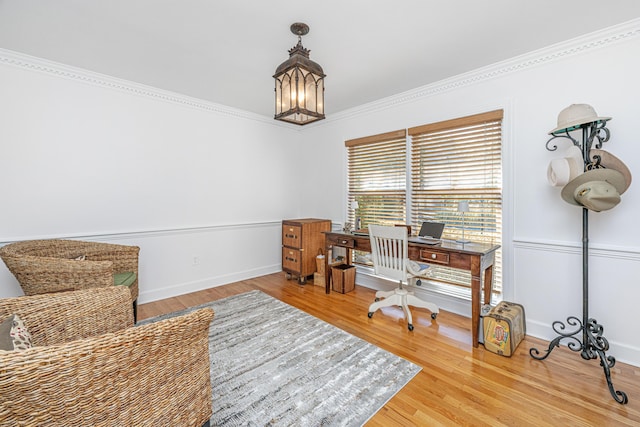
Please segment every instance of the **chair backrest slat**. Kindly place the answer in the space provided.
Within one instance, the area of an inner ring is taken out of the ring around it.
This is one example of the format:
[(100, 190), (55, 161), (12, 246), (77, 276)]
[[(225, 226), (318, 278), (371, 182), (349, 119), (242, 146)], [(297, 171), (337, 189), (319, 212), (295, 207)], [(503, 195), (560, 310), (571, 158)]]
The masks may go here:
[(375, 274), (391, 279), (405, 282), (407, 279), (406, 262), (408, 257), (408, 235), (406, 227), (395, 227), (375, 225), (369, 225), (369, 233)]

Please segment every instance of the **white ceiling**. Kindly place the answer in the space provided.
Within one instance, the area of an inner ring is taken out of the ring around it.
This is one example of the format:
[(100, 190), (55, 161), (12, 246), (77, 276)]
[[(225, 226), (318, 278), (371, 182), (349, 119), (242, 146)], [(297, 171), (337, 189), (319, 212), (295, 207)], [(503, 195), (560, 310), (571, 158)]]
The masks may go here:
[(327, 115), (409, 90), (607, 27), (640, 17), (640, 0), (438, 0), (348, 0), (290, 1), (278, 0), (0, 0), (0, 47), (267, 116), (274, 116), (274, 82), (272, 76), (277, 66), (288, 58), (288, 51), (298, 40), (288, 29), (293, 22), (306, 22), (311, 32), (303, 38), (303, 45), (311, 51), (311, 59), (319, 63), (327, 74), (325, 102)]

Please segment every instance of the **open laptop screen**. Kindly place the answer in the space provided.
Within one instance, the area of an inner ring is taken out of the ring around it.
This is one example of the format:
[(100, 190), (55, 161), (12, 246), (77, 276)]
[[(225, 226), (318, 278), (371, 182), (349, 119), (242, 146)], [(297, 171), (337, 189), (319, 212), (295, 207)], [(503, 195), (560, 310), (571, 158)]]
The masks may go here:
[(442, 235), (444, 227), (445, 227), (445, 223), (427, 221), (423, 222), (420, 230), (418, 236), (423, 237), (430, 237), (436, 239), (440, 239)]

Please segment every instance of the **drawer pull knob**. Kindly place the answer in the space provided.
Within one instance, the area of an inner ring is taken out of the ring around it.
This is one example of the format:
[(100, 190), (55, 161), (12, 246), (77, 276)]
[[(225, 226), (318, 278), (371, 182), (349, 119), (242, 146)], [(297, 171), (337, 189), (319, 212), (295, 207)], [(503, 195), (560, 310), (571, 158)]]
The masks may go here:
[(291, 238), (295, 239), (296, 237), (296, 235), (294, 234), (286, 234), (285, 237), (290, 238)]
[(432, 254), (431, 257), (432, 259), (436, 259), (437, 257), (437, 255), (436, 254)]
[(342, 244), (347, 244), (347, 241), (346, 240), (342, 240), (341, 243)]
[(296, 259), (288, 257), (286, 257), (287, 262), (288, 261), (295, 262), (296, 260)]

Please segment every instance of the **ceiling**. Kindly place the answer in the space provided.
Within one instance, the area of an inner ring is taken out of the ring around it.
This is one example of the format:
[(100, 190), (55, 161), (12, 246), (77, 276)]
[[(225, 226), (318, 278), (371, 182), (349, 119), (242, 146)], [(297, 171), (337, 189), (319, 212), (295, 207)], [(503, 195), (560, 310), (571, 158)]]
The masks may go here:
[(298, 42), (288, 28), (293, 22), (305, 22), (311, 30), (301, 41), (311, 51), (311, 59), (320, 64), (326, 74), (325, 110), (328, 115), (422, 86), (610, 26), (640, 17), (640, 0), (599, 0), (537, 0), (528, 2), (509, 0), (332, 0), (296, 2), (276, 0), (0, 0), (0, 48), (7, 49), (271, 117), (274, 113), (274, 81), (272, 76), (277, 66), (288, 58), (288, 50)]

